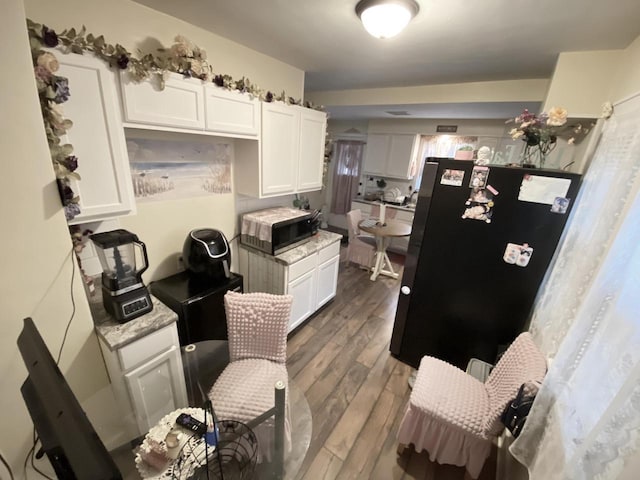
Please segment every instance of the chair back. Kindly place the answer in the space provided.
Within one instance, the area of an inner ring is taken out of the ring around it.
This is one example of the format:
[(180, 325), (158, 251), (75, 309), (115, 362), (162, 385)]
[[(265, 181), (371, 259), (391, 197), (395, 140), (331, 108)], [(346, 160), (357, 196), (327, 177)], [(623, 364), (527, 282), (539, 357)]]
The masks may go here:
[(239, 293), (230, 291), (225, 294), (224, 299), (226, 314), (230, 361), (252, 358), (265, 359), (282, 364), (286, 363), (287, 348), (286, 350), (287, 333), (293, 297), (289, 295), (276, 295), (264, 293)]
[(350, 243), (354, 239), (360, 234), (360, 229), (359, 231), (358, 225), (362, 219), (362, 213), (360, 209), (355, 209), (346, 213), (349, 225), (348, 236)]
[(546, 360), (535, 344), (530, 333), (524, 332), (519, 335), (505, 352), (485, 382), (485, 386), (489, 397), (490, 410), (484, 430), (490, 435), (498, 435), (504, 427), (500, 421), (500, 417), (506, 406), (516, 396), (520, 386), (527, 381), (542, 381), (546, 372)]

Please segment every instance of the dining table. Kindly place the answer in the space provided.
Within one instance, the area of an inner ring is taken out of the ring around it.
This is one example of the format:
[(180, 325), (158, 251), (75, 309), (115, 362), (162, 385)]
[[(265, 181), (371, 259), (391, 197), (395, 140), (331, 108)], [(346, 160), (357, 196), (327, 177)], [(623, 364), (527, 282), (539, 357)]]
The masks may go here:
[(412, 228), (410, 225), (396, 221), (388, 220), (384, 223), (370, 219), (360, 221), (357, 227), (361, 230), (374, 236), (376, 241), (376, 257), (375, 264), (370, 277), (371, 281), (375, 281), (379, 275), (385, 275), (396, 279), (400, 276), (394, 269), (387, 253), (387, 249), (392, 238), (410, 236)]
[[(186, 432), (176, 425), (177, 417), (182, 413), (188, 414), (200, 421), (204, 421), (204, 408), (212, 385), (230, 362), (228, 340), (204, 340), (181, 347), (182, 360), (188, 404), (166, 415), (146, 434), (135, 458), (135, 467), (143, 480), (152, 480), (206, 478), (203, 471), (209, 471), (211, 478), (220, 478), (219, 468), (222, 468), (224, 478), (241, 478), (232, 470), (238, 466), (232, 463), (218, 467), (215, 462), (220, 458), (227, 460), (231, 451), (233, 458), (250, 450), (250, 434), (236, 435), (238, 442), (230, 443), (216, 455), (214, 448), (210, 451), (205, 450), (201, 435), (183, 435), (170, 462), (163, 465), (159, 468), (148, 464), (146, 453), (155, 444), (162, 443), (170, 432)], [(290, 421), (291, 448), (279, 460), (277, 453), (272, 450), (271, 461), (258, 461), (252, 478), (267, 478), (277, 480), (294, 480), (301, 466), (311, 442), (312, 420), (309, 404), (302, 390), (293, 379), (288, 379), (288, 414)], [(270, 411), (243, 425), (249, 431), (273, 415)], [(279, 403), (278, 394), (274, 391), (274, 403)], [(283, 393), (280, 399), (284, 411), (285, 397)], [(219, 420), (224, 424), (227, 419), (223, 418)], [(225, 473), (229, 469), (231, 474)]]

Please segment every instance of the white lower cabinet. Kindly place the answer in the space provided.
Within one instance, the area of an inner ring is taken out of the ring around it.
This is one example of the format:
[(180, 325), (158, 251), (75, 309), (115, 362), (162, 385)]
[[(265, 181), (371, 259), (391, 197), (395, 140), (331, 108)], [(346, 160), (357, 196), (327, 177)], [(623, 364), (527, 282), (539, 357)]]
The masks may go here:
[(144, 435), (166, 414), (179, 408), (187, 407), (187, 396), (176, 324), (173, 323), (112, 352), (100, 338), (100, 344), (119, 408), (123, 415), (130, 439)]
[(293, 298), (291, 314), (288, 331), (292, 331), (321, 307), (335, 296), (337, 288), (337, 282), (339, 267), (339, 260), (340, 242), (336, 241), (291, 264), (279, 263), (275, 258), (247, 248), (239, 248), (240, 272), (245, 277), (245, 292), (263, 292), (277, 294), (291, 294)]
[(317, 299), (316, 304), (318, 308), (325, 304), (335, 296), (337, 289), (337, 281), (339, 265), (339, 256), (336, 256), (318, 266), (318, 278)]
[(317, 306), (316, 303), (317, 275), (316, 268), (288, 283), (287, 289), (286, 293), (291, 294), (293, 299), (291, 314), (288, 331), (292, 330), (300, 324), (305, 319), (315, 312)]

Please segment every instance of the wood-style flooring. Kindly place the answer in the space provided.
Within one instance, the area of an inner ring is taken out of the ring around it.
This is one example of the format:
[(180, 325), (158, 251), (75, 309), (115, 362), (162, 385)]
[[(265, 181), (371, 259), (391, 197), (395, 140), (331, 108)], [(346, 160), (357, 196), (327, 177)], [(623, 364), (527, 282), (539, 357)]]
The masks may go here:
[[(391, 480), (410, 479), (433, 480), (461, 480), (469, 478), (463, 468), (432, 463), (425, 452), (418, 454), (410, 447), (401, 455), (396, 454), (397, 444), (395, 436), (410, 394), (407, 381), (412, 368), (390, 356), (389, 346), (401, 281), (382, 276), (375, 282), (370, 281), (367, 272), (345, 261), (345, 248), (342, 247), (337, 297), (292, 335), (288, 342), (288, 368), (290, 376), (305, 394), (309, 404), (313, 421), (311, 443), (296, 478), (302, 480), (339, 479), (370, 479)], [(486, 480), (495, 478), (495, 462), (492, 456), (487, 462), (480, 478)], [(402, 274), (402, 257), (391, 255), (392, 261)]]

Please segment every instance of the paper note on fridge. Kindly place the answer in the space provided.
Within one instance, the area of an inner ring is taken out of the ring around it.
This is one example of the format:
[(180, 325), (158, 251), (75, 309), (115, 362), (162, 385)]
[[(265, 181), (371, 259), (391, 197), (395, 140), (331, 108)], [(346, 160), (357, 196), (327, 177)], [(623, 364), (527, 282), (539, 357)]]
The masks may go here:
[(557, 197), (566, 197), (572, 180), (565, 178), (547, 177), (527, 174), (523, 178), (520, 189), (518, 200), (522, 201), (552, 205)]

